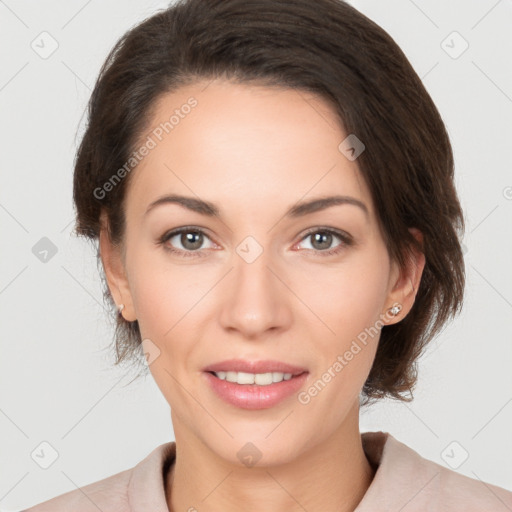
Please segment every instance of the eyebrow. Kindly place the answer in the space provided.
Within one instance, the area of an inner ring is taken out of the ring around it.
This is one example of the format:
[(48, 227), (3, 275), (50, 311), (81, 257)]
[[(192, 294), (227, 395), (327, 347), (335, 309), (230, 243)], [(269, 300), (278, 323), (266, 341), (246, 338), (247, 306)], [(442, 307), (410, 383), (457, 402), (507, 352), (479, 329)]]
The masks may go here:
[[(349, 196), (335, 195), (337, 196), (330, 196), (317, 198), (309, 201), (297, 203), (289, 208), (286, 212), (284, 216), (295, 218), (300, 217), (320, 211), (336, 205), (347, 204), (357, 206), (364, 212), (367, 217), (369, 216), (369, 211), (365, 203), (353, 197)], [(149, 205), (144, 215), (146, 215), (157, 206), (165, 204), (177, 204), (190, 210), (203, 215), (220, 217), (220, 210), (214, 203), (187, 196), (173, 194), (160, 197)]]

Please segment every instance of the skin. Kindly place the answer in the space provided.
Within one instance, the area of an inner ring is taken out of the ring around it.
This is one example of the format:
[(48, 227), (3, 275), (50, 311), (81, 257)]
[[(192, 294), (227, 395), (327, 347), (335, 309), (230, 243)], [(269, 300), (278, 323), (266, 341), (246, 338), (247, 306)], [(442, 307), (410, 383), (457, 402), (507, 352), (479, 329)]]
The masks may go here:
[[(404, 270), (391, 260), (378, 227), (374, 204), (355, 161), (350, 161), (337, 147), (346, 136), (331, 106), (316, 95), (300, 91), (218, 81), (197, 83), (167, 94), (157, 102), (151, 124), (152, 129), (193, 96), (199, 103), (143, 160), (134, 171), (126, 199), (126, 231), (123, 247), (113, 246), (106, 235), (106, 218), (100, 238), (100, 251), (110, 290), (117, 304), (124, 304), (123, 318), (138, 321), (143, 339), (148, 339), (161, 352), (150, 364), (150, 371), (170, 406), (178, 456), (167, 477), (167, 500), (170, 511), (198, 510), (351, 511), (358, 505), (375, 475), (363, 451), (359, 427), (359, 396), (374, 359), (379, 337), (375, 336), (308, 404), (300, 404), (295, 394), (270, 409), (242, 410), (223, 401), (207, 386), (202, 369), (208, 364), (232, 358), (280, 360), (306, 368), (309, 372), (303, 391), (319, 379), (365, 328), (384, 320), (385, 325), (402, 320), (412, 307), (425, 262), (423, 254), (415, 253)], [(285, 211), (295, 203), (336, 193), (359, 199), (368, 208), (368, 215), (355, 205), (342, 204), (298, 218), (284, 217)], [(145, 215), (148, 204), (171, 192), (211, 201), (219, 207), (220, 217), (208, 217), (171, 203), (158, 206)], [(192, 254), (191, 258), (167, 252), (157, 241), (165, 233), (184, 226), (200, 228), (206, 233), (199, 251), (178, 234), (164, 244)], [(305, 232), (311, 228), (343, 230), (354, 239), (350, 246), (335, 236), (323, 245)], [(253, 237), (264, 251), (250, 264), (235, 251), (247, 236)], [(245, 467), (236, 454), (249, 441), (263, 454), (254, 467)], [(397, 301), (403, 310), (394, 318), (386, 312)], [(322, 247), (342, 249), (338, 254), (322, 256)], [(410, 229), (419, 239), (422, 233)]]

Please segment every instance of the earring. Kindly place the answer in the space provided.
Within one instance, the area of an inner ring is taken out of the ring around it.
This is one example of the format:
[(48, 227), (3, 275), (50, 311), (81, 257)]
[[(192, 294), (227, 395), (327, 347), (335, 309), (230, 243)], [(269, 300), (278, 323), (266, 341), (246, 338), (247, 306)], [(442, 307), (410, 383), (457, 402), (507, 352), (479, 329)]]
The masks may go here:
[(118, 306), (117, 304), (118, 313), (121, 314), (125, 306), (123, 305), (125, 304), (119, 304)]
[(402, 307), (400, 304), (395, 304), (393, 307), (388, 310), (393, 316), (396, 316), (401, 311)]

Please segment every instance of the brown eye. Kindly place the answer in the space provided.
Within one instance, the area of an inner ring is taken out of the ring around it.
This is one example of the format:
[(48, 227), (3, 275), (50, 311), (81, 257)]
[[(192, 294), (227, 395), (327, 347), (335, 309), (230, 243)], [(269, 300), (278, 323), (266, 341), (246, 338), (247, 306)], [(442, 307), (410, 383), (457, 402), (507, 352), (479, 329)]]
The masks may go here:
[[(302, 241), (310, 239), (310, 248), (306, 247), (307, 250), (311, 250), (322, 256), (326, 256), (339, 253), (345, 248), (353, 244), (352, 238), (348, 233), (340, 232), (330, 229), (317, 229), (309, 232), (303, 237)], [(338, 244), (332, 247), (336, 239), (340, 241)]]
[(180, 242), (185, 249), (190, 250), (196, 250), (200, 248), (203, 243), (203, 234), (199, 232), (183, 232), (179, 235), (180, 237)]
[(322, 250), (329, 249), (332, 243), (333, 235), (329, 233), (325, 232), (318, 232), (308, 236), (310, 236), (312, 241), (312, 245), (315, 249)]
[(210, 241), (210, 246), (205, 248), (213, 248), (214, 245), (206, 234), (202, 230), (198, 229), (184, 227), (164, 234), (157, 243), (161, 244), (167, 251), (186, 257), (191, 256), (206, 256), (203, 252), (205, 241)]

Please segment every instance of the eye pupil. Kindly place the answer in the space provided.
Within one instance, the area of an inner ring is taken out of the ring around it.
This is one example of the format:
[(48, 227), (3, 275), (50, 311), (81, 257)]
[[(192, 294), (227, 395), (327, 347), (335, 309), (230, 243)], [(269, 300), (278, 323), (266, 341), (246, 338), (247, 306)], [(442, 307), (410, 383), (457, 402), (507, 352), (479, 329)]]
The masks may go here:
[[(313, 235), (313, 239), (312, 246), (320, 250), (329, 248), (331, 246), (332, 240), (332, 234), (326, 233), (318, 232)], [(315, 245), (318, 241), (320, 243), (320, 247), (315, 246)]]

